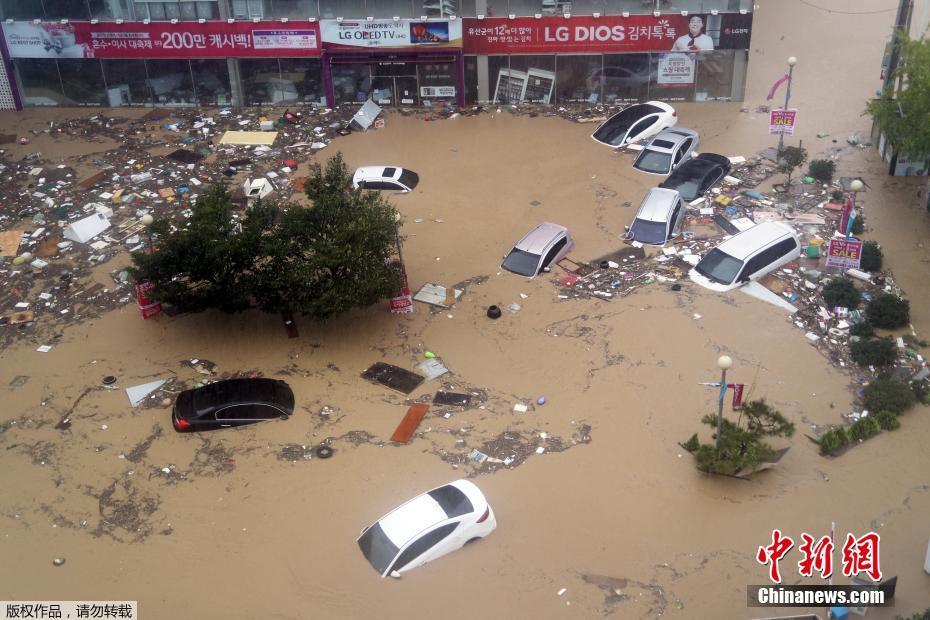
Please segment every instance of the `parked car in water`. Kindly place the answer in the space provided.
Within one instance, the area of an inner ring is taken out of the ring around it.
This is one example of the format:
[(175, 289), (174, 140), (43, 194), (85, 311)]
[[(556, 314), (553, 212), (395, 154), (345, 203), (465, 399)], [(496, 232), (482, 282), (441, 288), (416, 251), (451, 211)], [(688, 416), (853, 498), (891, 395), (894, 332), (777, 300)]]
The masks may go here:
[(557, 224), (545, 222), (536, 227), (519, 240), (516, 244), (504, 258), (501, 267), (514, 273), (532, 278), (566, 256), (574, 247), (574, 242), (566, 228)]
[(650, 101), (645, 103), (632, 105), (612, 116), (596, 129), (592, 136), (594, 140), (611, 147), (620, 148), (655, 135), (664, 129), (674, 126), (677, 122), (677, 115), (674, 108), (662, 102), (656, 101)]
[(463, 479), (435, 488), (405, 503), (362, 530), (357, 542), (365, 558), (381, 576), (399, 577), (405, 572), (459, 549), (468, 543), (485, 537), (496, 528), (496, 518), (485, 497), (475, 484)]
[(692, 281), (714, 291), (729, 291), (751, 281), (756, 280), (800, 256), (800, 242), (798, 236), (790, 226), (779, 222), (764, 222), (739, 233), (726, 240), (706, 254), (690, 272), (689, 276)]
[(686, 128), (674, 128), (664, 130), (655, 136), (646, 147), (642, 150), (634, 161), (633, 167), (641, 171), (653, 174), (668, 175), (679, 166), (689, 159), (699, 143), (699, 137), (696, 131)]
[(658, 186), (678, 191), (683, 200), (690, 202), (701, 196), (715, 185), (729, 173), (731, 166), (729, 158), (713, 153), (703, 153), (695, 157), (690, 158), (675, 169), (669, 177)]
[(627, 240), (640, 242), (645, 244), (662, 246), (680, 234), (685, 219), (686, 209), (678, 192), (674, 190), (659, 188), (652, 188), (645, 196), (637, 213), (625, 236)]
[(182, 391), (175, 401), (172, 412), (172, 422), (176, 431), (183, 432), (210, 430), (227, 427), (240, 426), (277, 418), (287, 419), (293, 412), (295, 403), (293, 391), (284, 381), (264, 378), (220, 380), (198, 388)]
[(367, 166), (358, 168), (353, 174), (353, 187), (374, 190), (392, 190), (404, 192), (411, 192), (417, 185), (420, 179), (415, 172), (398, 166)]

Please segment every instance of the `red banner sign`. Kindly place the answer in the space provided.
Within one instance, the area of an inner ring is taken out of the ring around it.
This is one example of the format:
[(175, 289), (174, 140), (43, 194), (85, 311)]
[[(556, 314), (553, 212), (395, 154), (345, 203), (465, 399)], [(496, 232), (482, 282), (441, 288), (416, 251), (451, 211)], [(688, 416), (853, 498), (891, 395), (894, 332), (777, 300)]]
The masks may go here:
[(776, 135), (781, 134), (790, 136), (794, 136), (794, 130), (796, 122), (797, 113), (797, 109), (772, 109), (770, 112), (770, 126), (769, 131), (770, 135)]
[[(592, 16), (535, 18), (531, 17), (470, 19), (463, 19), (464, 51), (469, 54), (487, 54), (570, 53), (574, 52), (601, 53), (690, 51), (697, 52), (718, 49), (748, 49), (752, 15), (735, 14), (682, 16), (676, 13), (657, 17), (653, 15), (607, 16), (596, 18)], [(714, 38), (705, 33), (710, 19), (718, 29)]]
[(237, 57), (297, 57), (320, 56), (319, 24), (306, 22), (291, 25), (279, 22), (234, 22), (211, 21), (202, 24), (195, 22), (155, 22), (148, 24), (137, 22), (119, 24), (112, 22), (74, 22), (65, 24), (50, 22), (35, 24), (31, 22), (3, 23), (3, 31), (11, 57), (16, 58), (214, 58)]
[(826, 265), (828, 267), (837, 267), (843, 269), (858, 269), (860, 266), (862, 246), (862, 241), (831, 239), (829, 243)]

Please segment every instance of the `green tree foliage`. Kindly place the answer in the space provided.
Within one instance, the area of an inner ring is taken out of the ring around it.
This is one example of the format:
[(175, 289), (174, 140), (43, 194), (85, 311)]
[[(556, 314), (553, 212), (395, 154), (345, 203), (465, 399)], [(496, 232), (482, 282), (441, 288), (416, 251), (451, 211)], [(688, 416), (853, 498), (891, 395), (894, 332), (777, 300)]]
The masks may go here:
[(856, 421), (849, 429), (850, 438), (855, 441), (863, 440), (881, 432), (881, 424), (874, 416), (870, 415)]
[(854, 336), (865, 339), (871, 338), (875, 334), (873, 326), (867, 321), (861, 321), (852, 325), (849, 332), (851, 336)]
[[(741, 412), (739, 421), (734, 423), (726, 419), (722, 420), (719, 448), (714, 444), (699, 444), (696, 434), (687, 442), (683, 446), (695, 455), (697, 467), (702, 472), (732, 475), (744, 470), (749, 470), (771, 459), (776, 454), (776, 450), (762, 440), (766, 437), (791, 437), (795, 430), (794, 424), (763, 400), (746, 402)], [(702, 423), (716, 429), (717, 419), (716, 414), (708, 414), (702, 418)]]
[(396, 251), (397, 213), (379, 194), (351, 189), (351, 177), (339, 153), (323, 169), (317, 166), (304, 186), (314, 204), (309, 208), (258, 201), (246, 210), (236, 222), (232, 197), (224, 186), (215, 186), (203, 193), (192, 207), (193, 214), (186, 227), (172, 232), (169, 221), (157, 219), (152, 228), (159, 241), (155, 254), (134, 253), (131, 273), (136, 280), (154, 283), (153, 298), (194, 312), (213, 308), (232, 313), (254, 307), (270, 312), (293, 311), (322, 320), (382, 300), (398, 292), (403, 283), (398, 264), (389, 260)]
[(860, 264), (860, 268), (865, 271), (873, 272), (881, 270), (883, 265), (883, 253), (878, 243), (874, 241), (868, 241), (863, 244)]
[(821, 455), (833, 454), (848, 446), (852, 439), (848, 430), (844, 427), (835, 427), (823, 433), (818, 442)]
[(808, 175), (823, 184), (828, 184), (832, 182), (833, 176), (835, 173), (836, 165), (833, 160), (829, 160), (817, 159), (810, 162), (808, 171)]
[(779, 171), (787, 175), (786, 186), (790, 187), (792, 176), (796, 169), (804, 163), (807, 159), (807, 151), (801, 147), (794, 147), (788, 146), (783, 149), (779, 158)]
[(897, 348), (895, 342), (890, 338), (885, 338), (865, 339), (852, 342), (850, 346), (850, 353), (852, 360), (861, 366), (885, 366), (893, 364), (897, 357)]
[(917, 612), (910, 616), (905, 617), (898, 615), (895, 616), (895, 620), (930, 620), (930, 608), (929, 608), (923, 612)]
[(852, 281), (847, 278), (840, 277), (831, 279), (823, 286), (822, 295), (829, 309), (837, 306), (852, 309), (857, 308), (861, 300), (861, 294)]
[(896, 381), (890, 378), (883, 377), (871, 382), (864, 390), (863, 400), (864, 408), (871, 412), (882, 412), (887, 411), (899, 415), (916, 403), (916, 397), (914, 392), (907, 384)]
[(876, 414), (874, 414), (882, 430), (897, 430), (900, 426), (900, 422), (894, 413), (886, 410), (887, 411), (880, 411)]
[(866, 307), (866, 316), (869, 322), (875, 327), (885, 329), (895, 329), (909, 325), (909, 301), (890, 294), (886, 294), (873, 298)]
[(896, 145), (901, 153), (909, 155), (919, 155), (930, 153), (930, 40), (911, 40), (905, 36), (901, 42), (901, 54), (899, 67), (896, 71), (895, 78), (903, 78), (902, 89), (896, 93), (892, 92), (893, 86), (883, 93), (881, 97), (870, 102), (867, 107), (867, 111), (882, 128), (892, 143)]

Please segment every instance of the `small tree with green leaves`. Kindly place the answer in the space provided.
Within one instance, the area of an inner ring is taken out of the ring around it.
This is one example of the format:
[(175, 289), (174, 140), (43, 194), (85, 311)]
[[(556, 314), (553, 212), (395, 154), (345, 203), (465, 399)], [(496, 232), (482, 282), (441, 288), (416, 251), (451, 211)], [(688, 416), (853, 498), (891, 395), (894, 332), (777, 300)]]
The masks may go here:
[(833, 160), (826, 159), (817, 159), (810, 162), (808, 171), (808, 175), (823, 184), (827, 184), (831, 183), (837, 166)]
[(802, 165), (807, 159), (807, 151), (801, 147), (796, 147), (788, 146), (783, 149), (779, 157), (778, 168), (780, 172), (786, 174), (786, 187), (790, 188), (792, 177), (796, 169)]
[(859, 340), (851, 343), (850, 348), (850, 353), (852, 360), (861, 366), (874, 366), (879, 367), (891, 365), (897, 358), (897, 348), (895, 342), (890, 338), (879, 338)]
[(917, 612), (907, 617), (896, 615), (894, 620), (930, 620), (930, 608), (929, 608), (923, 612)]
[(916, 401), (916, 396), (910, 386), (887, 377), (882, 377), (873, 381), (864, 389), (863, 398), (864, 408), (871, 412), (879, 412), (886, 411), (898, 415), (914, 405)]
[(865, 271), (873, 272), (880, 271), (883, 265), (883, 253), (879, 244), (874, 241), (867, 241), (863, 244), (860, 264), (860, 268)]
[[(719, 448), (716, 444), (701, 444), (695, 434), (682, 446), (695, 456), (697, 468), (706, 473), (734, 475), (742, 471), (748, 471), (772, 459), (777, 451), (762, 440), (767, 437), (791, 437), (795, 430), (794, 424), (763, 400), (745, 402), (736, 424), (726, 419), (722, 420)], [(702, 418), (702, 422), (715, 429), (717, 422), (717, 414), (708, 414)]]
[(869, 322), (875, 327), (883, 329), (895, 329), (907, 326), (909, 322), (909, 301), (893, 295), (885, 294), (872, 299), (866, 307), (866, 316)]
[(840, 277), (831, 279), (823, 286), (822, 295), (829, 309), (837, 306), (852, 309), (857, 308), (861, 300), (861, 294), (852, 281), (848, 278)]

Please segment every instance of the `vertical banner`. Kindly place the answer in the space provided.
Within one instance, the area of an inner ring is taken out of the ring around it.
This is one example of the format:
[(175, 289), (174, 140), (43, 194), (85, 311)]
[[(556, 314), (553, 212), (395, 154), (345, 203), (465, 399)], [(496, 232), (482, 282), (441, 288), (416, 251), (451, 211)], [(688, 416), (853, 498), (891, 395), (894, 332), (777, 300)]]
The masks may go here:
[(732, 408), (735, 409), (739, 409), (742, 405), (742, 400), (745, 384), (730, 384), (727, 386), (733, 389)]

